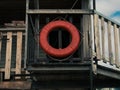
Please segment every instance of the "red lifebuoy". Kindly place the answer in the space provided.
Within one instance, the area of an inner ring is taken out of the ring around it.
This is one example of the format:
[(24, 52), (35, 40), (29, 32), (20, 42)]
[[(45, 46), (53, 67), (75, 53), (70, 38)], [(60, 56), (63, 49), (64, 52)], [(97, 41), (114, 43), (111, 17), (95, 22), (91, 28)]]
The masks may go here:
[[(68, 56), (75, 52), (77, 49), (79, 45), (80, 41), (80, 36), (78, 31), (76, 27), (72, 24), (66, 21), (60, 20), (56, 20), (58, 21), (53, 21), (49, 23), (43, 27), (40, 33), (40, 38), (39, 36), (40, 40), (39, 38), (40, 42), (40, 45), (41, 47), (48, 55), (59, 58), (63, 58)], [(62, 28), (68, 31), (71, 35), (71, 39), (72, 39), (70, 43), (66, 48), (60, 49), (53, 48), (48, 42), (48, 39), (49, 33), (53, 30), (58, 28)]]

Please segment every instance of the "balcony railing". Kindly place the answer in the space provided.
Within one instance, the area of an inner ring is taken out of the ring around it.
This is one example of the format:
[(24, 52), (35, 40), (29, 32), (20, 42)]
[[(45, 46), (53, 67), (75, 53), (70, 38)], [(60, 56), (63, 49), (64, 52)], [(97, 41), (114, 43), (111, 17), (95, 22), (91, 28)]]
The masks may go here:
[(101, 62), (111, 65), (109, 66), (114, 66), (115, 68), (119, 68), (120, 66), (120, 55), (119, 57), (120, 51), (120, 24), (109, 18), (108, 18), (96, 11), (95, 12), (95, 13), (93, 17), (93, 22), (94, 28), (92, 32), (93, 34), (92, 38), (93, 36), (93, 49), (95, 53), (96, 58), (97, 56), (97, 60), (103, 61)]

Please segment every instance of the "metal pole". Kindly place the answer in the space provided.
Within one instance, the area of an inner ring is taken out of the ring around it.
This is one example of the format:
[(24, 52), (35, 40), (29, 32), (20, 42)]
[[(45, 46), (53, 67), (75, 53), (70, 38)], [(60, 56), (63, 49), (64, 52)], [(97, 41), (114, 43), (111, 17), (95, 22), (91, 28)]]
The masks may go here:
[[(39, 16), (38, 14), (35, 18), (35, 27), (37, 34), (35, 37), (36, 37), (37, 41), (35, 47), (36, 45), (36, 49), (34, 50), (36, 50), (35, 54), (35, 58), (36, 56), (38, 60), (39, 56)], [(35, 9), (39, 9), (39, 0), (35, 0), (34, 4), (35, 8)]]
[(58, 33), (58, 45), (59, 49), (62, 49), (62, 30), (59, 30)]
[[(89, 27), (90, 31), (89, 29), (90, 43), (89, 42), (90, 46), (89, 44), (90, 48), (89, 46), (91, 60), (90, 74), (90, 90), (96, 90), (94, 86), (94, 71), (93, 62), (94, 64), (93, 55), (93, 39), (92, 41), (93, 37), (93, 28), (94, 30), (93, 25), (94, 25), (93, 22), (93, 15), (92, 13), (89, 17)], [(95, 10), (96, 10), (96, 0), (91, 0), (89, 3), (89, 8)]]
[[(26, 13), (26, 26), (25, 39), (25, 51), (24, 64), (24, 68), (26, 69), (27, 56), (27, 48), (28, 44), (27, 46), (28, 42), (28, 14)], [(26, 11), (29, 9), (29, 0), (26, 0)]]
[(93, 0), (93, 10), (96, 10), (96, 0)]

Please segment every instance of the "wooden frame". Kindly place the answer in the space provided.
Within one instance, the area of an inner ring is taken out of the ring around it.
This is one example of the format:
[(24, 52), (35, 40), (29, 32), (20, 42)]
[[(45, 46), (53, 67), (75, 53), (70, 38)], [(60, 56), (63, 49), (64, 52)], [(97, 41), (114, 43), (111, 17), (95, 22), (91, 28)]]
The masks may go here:
[[(4, 47), (5, 47), (4, 45), (3, 47), (2, 44), (2, 37), (5, 36), (7, 37), (6, 43), (6, 50), (5, 53), (6, 51), (5, 60), (5, 64), (4, 68), (0, 68), (0, 72), (4, 72), (5, 74), (4, 79), (10, 79), (11, 75), (11, 72), (15, 72), (15, 74), (19, 74), (20, 75), (23, 70), (24, 72), (22, 65), (22, 57), (23, 59), (22, 55), (23, 49), (21, 49), (25, 47), (22, 46), (23, 40), (22, 42), (25, 31), (25, 27), (23, 31), (23, 28), (19, 29), (21, 28), (4, 28), (2, 29), (1, 27), (0, 31), (1, 35), (0, 48), (0, 57), (2, 53), (1, 54), (1, 49)], [(16, 45), (16, 47), (14, 47), (16, 51), (15, 51), (16, 53), (15, 58), (16, 56), (15, 64), (16, 64), (14, 69), (11, 65), (12, 65), (11, 61), (12, 63), (12, 50), (13, 46), (12, 44), (14, 43), (12, 39), (16, 37), (15, 41)], [(18, 76), (16, 79), (20, 79)], [(6, 34), (4, 33), (5, 31), (6, 33)]]

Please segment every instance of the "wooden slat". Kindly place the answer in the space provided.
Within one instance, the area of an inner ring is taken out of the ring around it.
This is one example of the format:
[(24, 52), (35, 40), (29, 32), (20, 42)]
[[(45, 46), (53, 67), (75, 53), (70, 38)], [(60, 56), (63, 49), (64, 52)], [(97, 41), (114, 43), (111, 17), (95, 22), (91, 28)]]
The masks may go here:
[[(21, 74), (21, 67), (22, 53), (22, 32), (17, 32), (17, 41), (16, 54), (16, 74)], [(18, 77), (17, 76), (17, 78), (18, 78)]]
[(83, 37), (84, 35), (83, 40), (83, 55), (84, 57), (82, 58), (87, 59), (89, 57), (88, 52), (89, 54), (88, 49), (88, 23), (86, 23), (88, 18), (87, 17), (89, 16), (84, 15), (83, 18), (83, 26), (84, 24), (83, 31)]
[[(5, 33), (3, 33), (2, 36), (7, 36), (7, 34)], [(15, 33), (13, 33), (12, 36), (17, 36), (17, 34)], [(25, 36), (25, 33), (23, 33), (23, 36)]]
[[(5, 72), (5, 68), (0, 68), (0, 72)], [(11, 72), (15, 72), (16, 70), (16, 68), (11, 68)], [(23, 67), (21, 70), (23, 73), (25, 71)]]
[(7, 41), (6, 53), (6, 57), (5, 68), (5, 79), (10, 79), (10, 75), (11, 65), (11, 57), (12, 43), (12, 32), (8, 32), (7, 35), (7, 39), (10, 39), (8, 40)]
[(105, 22), (103, 16), (101, 19), (101, 24), (102, 34), (101, 39), (102, 37), (101, 41), (102, 39), (102, 58), (104, 62), (107, 62), (107, 59), (105, 59)]
[(3, 89), (8, 90), (8, 89), (13, 90), (27, 90), (25, 89), (30, 90), (31, 88), (31, 82), (23, 81), (16, 81), (12, 82), (8, 81), (9, 82), (0, 82), (0, 89), (3, 90)]
[[(119, 39), (119, 50), (120, 48), (120, 26), (118, 27)], [(120, 65), (120, 59), (119, 61), (119, 67)], [(119, 53), (120, 53), (120, 52), (119, 51)]]
[[(0, 32), (0, 62), (1, 60), (1, 56), (2, 44), (2, 39), (1, 41), (2, 37), (2, 32)], [(0, 72), (0, 83), (3, 79), (3, 73)]]
[[(89, 22), (90, 18), (89, 15), (83, 15), (83, 20), (82, 24), (83, 28), (82, 26), (83, 30), (83, 59), (87, 59), (86, 60), (90, 57), (89, 44), (88, 42), (90, 41), (88, 41), (89, 37), (88, 39), (89, 31)], [(81, 5), (82, 9), (86, 9), (87, 11), (88, 7), (88, 1), (84, 2), (83, 0), (81, 1), (82, 5), (82, 7)]]
[(97, 59), (101, 59), (100, 46), (100, 39), (99, 28), (98, 19), (98, 15), (96, 13), (94, 16), (94, 28), (95, 36), (95, 40), (96, 52)]
[(119, 66), (119, 53), (118, 55), (119, 51), (119, 38), (118, 40), (119, 37), (117, 27), (115, 23), (114, 25), (114, 40), (115, 52), (115, 63), (118, 68)]
[(0, 31), (6, 32), (7, 31), (25, 31), (25, 28), (0, 28)]
[(107, 25), (108, 23), (108, 44), (109, 54), (109, 58), (110, 64), (113, 64), (111, 65), (115, 64), (115, 62), (113, 58), (112, 46), (111, 33), (111, 21), (108, 21)]
[(2, 32), (0, 32), (0, 61), (1, 59), (1, 55), (2, 43), (2, 39), (1, 41), (2, 37)]

